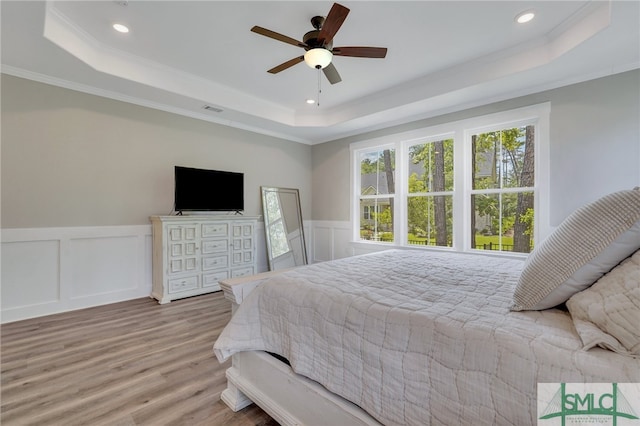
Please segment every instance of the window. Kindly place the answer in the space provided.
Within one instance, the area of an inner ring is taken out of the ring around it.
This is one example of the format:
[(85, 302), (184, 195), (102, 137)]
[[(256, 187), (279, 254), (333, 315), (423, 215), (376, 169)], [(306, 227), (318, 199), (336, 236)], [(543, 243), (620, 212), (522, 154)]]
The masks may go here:
[(450, 250), (529, 253), (539, 239), (548, 234), (548, 126), (549, 104), (544, 104), (436, 126), (351, 145), (353, 182), (352, 207), (355, 240), (363, 243), (418, 247), (431, 247)]
[(414, 245), (430, 245), (451, 247), (453, 242), (452, 236), (453, 214), (453, 139), (444, 139), (409, 145), (407, 159), (407, 190), (407, 243)]
[(393, 220), (395, 185), (395, 149), (388, 147), (379, 149), (363, 151), (358, 154), (359, 182), (360, 239), (376, 241), (393, 241)]
[(471, 247), (476, 249), (520, 252), (527, 253), (531, 251), (534, 222), (534, 194), (535, 126), (531, 124), (525, 126), (508, 128), (471, 135), (471, 166), (470, 171), (472, 179), (470, 227)]

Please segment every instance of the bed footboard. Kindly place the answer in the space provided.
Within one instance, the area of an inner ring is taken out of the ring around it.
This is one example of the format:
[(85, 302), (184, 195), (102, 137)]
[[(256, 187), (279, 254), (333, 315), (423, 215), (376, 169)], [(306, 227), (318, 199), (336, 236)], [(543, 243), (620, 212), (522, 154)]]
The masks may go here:
[[(232, 367), (226, 370), (227, 388), (221, 393), (221, 400), (235, 412), (251, 404), (255, 403), (279, 423), (283, 425), (315, 425), (320, 424), (343, 425), (374, 425), (381, 426), (378, 422), (357, 406), (342, 398), (328, 391), (321, 385), (303, 376), (297, 374), (285, 363), (265, 352), (257, 351), (236, 353), (232, 357)], [(250, 292), (269, 278), (284, 271), (274, 271), (251, 276), (220, 281), (220, 285), (227, 299), (232, 302), (233, 312)]]
[(227, 370), (226, 375), (228, 382), (227, 388), (222, 394), (221, 398), (234, 412), (254, 402), (281, 425), (374, 425), (381, 426), (378, 422), (357, 406), (330, 392), (317, 383), (293, 372), (289, 366), (263, 351), (240, 352), (233, 356), (233, 366)]

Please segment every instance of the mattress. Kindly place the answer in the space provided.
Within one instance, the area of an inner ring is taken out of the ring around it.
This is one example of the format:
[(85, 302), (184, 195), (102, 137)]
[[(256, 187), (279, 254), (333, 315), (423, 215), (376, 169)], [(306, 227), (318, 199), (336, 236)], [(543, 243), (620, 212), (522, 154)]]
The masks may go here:
[(294, 371), (319, 383), (329, 390), (358, 405), (385, 425), (517, 424), (537, 424), (536, 383), (583, 382), (640, 382), (640, 364), (638, 360), (598, 348), (584, 351), (569, 314), (560, 309), (511, 313), (512, 293), (523, 265), (522, 259), (481, 255), (417, 250), (391, 250), (300, 267), (271, 277), (246, 297), (214, 344), (214, 351), (220, 362), (239, 351), (265, 350), (287, 358)]

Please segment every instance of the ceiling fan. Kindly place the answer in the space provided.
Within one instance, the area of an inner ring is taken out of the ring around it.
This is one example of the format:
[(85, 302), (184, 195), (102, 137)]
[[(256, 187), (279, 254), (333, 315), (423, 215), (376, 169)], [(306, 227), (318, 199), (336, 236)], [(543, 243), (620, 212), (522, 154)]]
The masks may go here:
[(344, 22), (350, 10), (335, 2), (326, 17), (316, 16), (311, 19), (311, 24), (316, 29), (306, 33), (301, 41), (255, 25), (251, 31), (261, 35), (305, 49), (306, 53), (283, 63), (269, 70), (269, 73), (275, 74), (287, 69), (303, 61), (313, 68), (322, 69), (326, 77), (331, 84), (335, 84), (341, 81), (341, 77), (332, 62), (333, 55), (342, 56), (368, 58), (385, 58), (388, 48), (355, 46), (347, 47), (333, 47), (333, 38)]

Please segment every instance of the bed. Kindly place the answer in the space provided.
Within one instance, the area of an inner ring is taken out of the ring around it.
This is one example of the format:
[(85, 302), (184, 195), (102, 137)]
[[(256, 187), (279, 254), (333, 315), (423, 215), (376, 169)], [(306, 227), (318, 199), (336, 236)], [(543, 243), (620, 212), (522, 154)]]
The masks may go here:
[[(536, 424), (540, 416), (537, 392), (539, 383), (640, 383), (640, 344), (638, 334), (640, 307), (640, 191), (624, 196), (631, 213), (620, 218), (620, 209), (605, 205), (621, 225), (612, 224), (609, 212), (599, 219), (608, 229), (580, 240), (592, 249), (577, 250), (566, 235), (592, 225), (583, 221), (585, 213), (565, 223), (527, 259), (477, 254), (394, 249), (221, 283), (226, 296), (234, 303), (233, 316), (213, 346), (218, 360), (234, 359), (227, 373), (228, 385), (221, 398), (235, 411), (255, 402), (282, 424), (382, 424), (389, 425), (486, 424)], [(609, 292), (624, 298), (611, 310)], [(567, 249), (560, 261), (558, 254)], [(606, 253), (613, 246), (615, 254)]]

